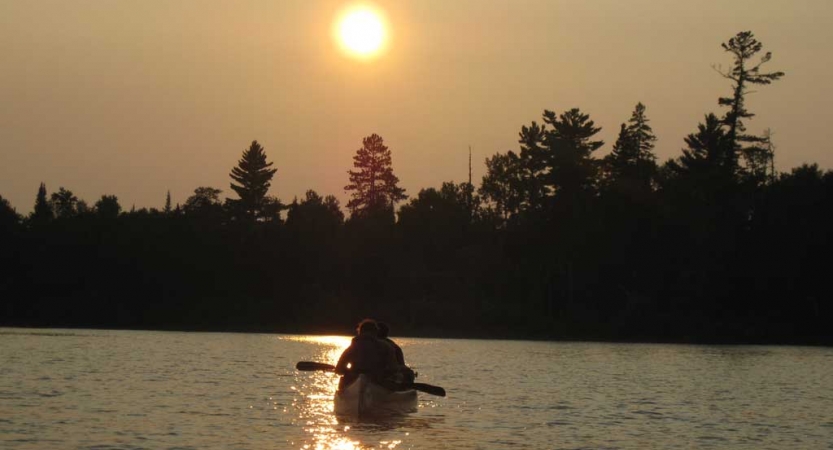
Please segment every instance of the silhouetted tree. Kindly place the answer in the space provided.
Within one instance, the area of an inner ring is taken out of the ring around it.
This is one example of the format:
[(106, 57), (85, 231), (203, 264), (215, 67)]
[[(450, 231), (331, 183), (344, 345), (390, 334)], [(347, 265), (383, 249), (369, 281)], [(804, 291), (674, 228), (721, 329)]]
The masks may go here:
[(657, 169), (656, 162), (656, 156), (653, 152), (656, 138), (645, 114), (645, 106), (640, 102), (636, 106), (627, 125), (622, 123), (619, 135), (611, 153), (604, 158), (605, 167), (610, 181), (614, 183), (636, 185), (643, 189), (650, 190)]
[(486, 160), (487, 172), (483, 179), (480, 192), (488, 208), (493, 210), (506, 221), (516, 219), (521, 213), (542, 212), (550, 209), (553, 197), (559, 197), (575, 202), (578, 195), (583, 192), (591, 192), (597, 184), (598, 162), (592, 158), (591, 153), (603, 145), (602, 141), (590, 140), (600, 130), (589, 117), (576, 108), (565, 112), (559, 116), (547, 109), (544, 113), (544, 122), (552, 127), (547, 129), (533, 121), (530, 126), (523, 126), (519, 134), (520, 154), (509, 151), (505, 154), (497, 154)]
[(0, 195), (0, 232), (6, 230), (10, 230), (19, 226), (21, 220), (20, 216), (7, 200)]
[(261, 218), (264, 222), (279, 223), (282, 221), (281, 212), (287, 208), (276, 196), (266, 196), (263, 201), (263, 204)]
[[(751, 31), (742, 31), (727, 42), (721, 44), (724, 50), (732, 54), (734, 60), (732, 68), (727, 71), (717, 70), (721, 75), (732, 82), (732, 95), (728, 97), (719, 97), (719, 104), (729, 108), (722, 121), (728, 126), (727, 138), (733, 151), (731, 155), (735, 164), (739, 155), (743, 155), (749, 169), (758, 170), (767, 168), (766, 160), (768, 156), (761, 144), (764, 138), (746, 133), (744, 119), (751, 119), (755, 115), (746, 109), (745, 103), (746, 95), (753, 91), (748, 90), (754, 85), (767, 85), (780, 79), (785, 73), (780, 71), (767, 73), (761, 72), (761, 66), (769, 61), (773, 55), (769, 51), (756, 63), (751, 62), (752, 58), (762, 50), (762, 43), (756, 40)], [(743, 145), (749, 142), (753, 145)]]
[(41, 183), (37, 194), (34, 209), (30, 216), (30, 221), (34, 224), (41, 224), (49, 221), (54, 218), (53, 211), (47, 199), (47, 194), (45, 184)]
[[(422, 189), (416, 198), (411, 199), (409, 203), (402, 206), (399, 212), (399, 223), (403, 228), (421, 231), (432, 235), (443, 234), (459, 236), (469, 225), (472, 217), (469, 213), (468, 200), (469, 194), (467, 189), (468, 183), (456, 184), (452, 182), (444, 182), (439, 190), (432, 188)], [(474, 198), (473, 203), (478, 204), (480, 199)]]
[[(242, 157), (238, 162), (237, 166), (232, 169), (230, 177), (240, 185), (231, 183), (231, 187), (241, 199), (233, 201), (240, 215), (255, 220), (265, 217), (266, 195), (271, 185), (271, 180), (278, 169), (271, 169), (273, 162), (267, 162), (265, 151), (257, 141), (253, 141), (248, 149), (244, 150)], [(269, 201), (270, 206), (275, 202)]]
[(86, 201), (82, 199), (79, 199), (76, 204), (76, 213), (79, 215), (86, 215), (92, 213), (92, 210)]
[(222, 215), (223, 210), (219, 196), (222, 192), (222, 190), (210, 187), (198, 187), (194, 190), (194, 194), (188, 197), (183, 205), (183, 209), (186, 215), (198, 216), (204, 218), (217, 218)]
[(305, 195), (304, 199), (300, 202), (296, 199), (289, 207), (287, 222), (287, 226), (298, 229), (315, 229), (326, 230), (331, 232), (344, 223), (344, 215), (340, 208), (339, 202), (337, 198), (331, 195), (322, 197), (313, 190), (308, 190)]
[(407, 198), (404, 189), (398, 186), (399, 179), (393, 174), (391, 152), (384, 144), (382, 137), (376, 134), (363, 138), (363, 144), (354, 157), (354, 170), (348, 171), (349, 177), (349, 183), (344, 189), (351, 192), (351, 198), (347, 205), (353, 216), (367, 215), (386, 210), (392, 211), (394, 204)]
[(557, 196), (563, 195), (574, 196), (583, 192), (592, 192), (597, 184), (598, 170), (598, 162), (592, 158), (592, 153), (603, 145), (603, 141), (591, 140), (601, 129), (590, 119), (588, 114), (584, 114), (576, 107), (559, 115), (549, 110), (544, 111), (544, 122), (553, 127), (548, 132), (545, 142), (548, 148), (549, 183)]
[(487, 208), (493, 210), (502, 220), (506, 221), (515, 217), (521, 212), (522, 206), (528, 197), (523, 192), (524, 180), (520, 157), (511, 150), (504, 154), (496, 154), (486, 160), (486, 173), (482, 180), (479, 192), (487, 204)]
[(520, 186), (522, 190), (521, 194), (525, 199), (523, 209), (530, 211), (541, 211), (544, 206), (544, 199), (551, 195), (551, 187), (547, 186), (547, 176), (549, 169), (547, 162), (548, 150), (545, 144), (547, 137), (547, 132), (544, 126), (539, 126), (534, 120), (529, 127), (523, 125), (519, 135), (520, 153), (517, 161), (519, 165), (521, 182)]
[(171, 200), (170, 190), (168, 190), (166, 196), (165, 204), (164, 207), (163, 211), (166, 215), (170, 215), (172, 213), (172, 209)]
[(118, 198), (114, 195), (103, 195), (95, 204), (95, 209), (98, 216), (107, 219), (115, 219), (121, 212), (122, 208), (118, 201)]
[(60, 187), (58, 192), (53, 193), (51, 196), (51, 202), (56, 218), (68, 218), (78, 215), (77, 207), (79, 200), (72, 192), (62, 187)]
[[(704, 177), (717, 176), (722, 180), (733, 179), (736, 161), (734, 158), (730, 140), (723, 126), (723, 122), (711, 113), (705, 116), (705, 123), (698, 124), (698, 131), (687, 136), (684, 140), (688, 147), (682, 150), (683, 154), (677, 161), (670, 161), (671, 167), (677, 174), (688, 175), (694, 175), (703, 174)], [(702, 178), (703, 183), (707, 185), (707, 179)]]

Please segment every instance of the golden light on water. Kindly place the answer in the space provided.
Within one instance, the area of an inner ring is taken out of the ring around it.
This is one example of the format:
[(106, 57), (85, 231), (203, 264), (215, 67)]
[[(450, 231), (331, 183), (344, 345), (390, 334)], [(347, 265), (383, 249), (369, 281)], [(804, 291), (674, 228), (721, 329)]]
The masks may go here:
[(352, 337), (346, 336), (291, 336), (284, 339), (301, 342), (317, 344), (323, 347), (324, 353), (322, 359), (317, 359), (318, 362), (323, 362), (335, 365), (341, 354), (351, 343)]
[(364, 60), (371, 59), (379, 55), (385, 50), (388, 38), (387, 24), (383, 14), (379, 9), (366, 5), (356, 5), (345, 10), (338, 16), (334, 28), (334, 36), (338, 44), (347, 55)]

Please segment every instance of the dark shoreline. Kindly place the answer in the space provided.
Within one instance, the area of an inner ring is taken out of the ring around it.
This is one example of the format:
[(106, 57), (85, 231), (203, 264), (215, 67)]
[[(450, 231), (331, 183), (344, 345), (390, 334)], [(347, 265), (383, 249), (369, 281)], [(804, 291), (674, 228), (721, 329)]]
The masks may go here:
[[(785, 346), (808, 347), (833, 347), (833, 337), (823, 337), (819, 339), (804, 338), (782, 339), (741, 339), (705, 337), (704, 336), (654, 339), (648, 338), (634, 338), (608, 339), (595, 337), (538, 336), (515, 334), (502, 334), (494, 335), (459, 333), (450, 333), (434, 330), (435, 331), (413, 332), (398, 334), (402, 338), (494, 340), (511, 341), (581, 343), (618, 344), (639, 344), (717, 346)], [(67, 330), (128, 331), (148, 331), (182, 333), (218, 333), (308, 335), (326, 336), (330, 335), (349, 336), (354, 331), (350, 327), (329, 330), (271, 329), (231, 327), (227, 328), (183, 327), (119, 327), (71, 325), (29, 325), (0, 323), (0, 328), (8, 328), (24, 330), (44, 330), (48, 329)]]

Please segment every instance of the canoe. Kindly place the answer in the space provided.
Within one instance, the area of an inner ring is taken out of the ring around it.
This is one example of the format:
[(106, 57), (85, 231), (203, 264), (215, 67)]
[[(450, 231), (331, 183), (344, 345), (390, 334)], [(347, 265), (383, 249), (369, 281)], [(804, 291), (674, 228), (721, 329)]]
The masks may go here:
[(368, 375), (360, 374), (353, 383), (336, 392), (334, 396), (334, 410), (336, 414), (359, 416), (360, 415), (379, 415), (400, 414), (417, 411), (417, 391), (413, 389), (398, 391), (393, 391), (373, 382)]

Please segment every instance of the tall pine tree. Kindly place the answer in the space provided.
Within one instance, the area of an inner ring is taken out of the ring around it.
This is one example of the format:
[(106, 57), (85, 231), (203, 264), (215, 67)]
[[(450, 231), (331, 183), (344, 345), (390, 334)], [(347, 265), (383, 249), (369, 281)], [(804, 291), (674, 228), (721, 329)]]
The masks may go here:
[(656, 139), (645, 112), (645, 106), (640, 102), (636, 106), (627, 124), (622, 123), (619, 135), (610, 154), (604, 160), (609, 179), (613, 183), (623, 183), (647, 189), (651, 188), (653, 179), (657, 169), (656, 162), (656, 157), (653, 151)]
[(0, 233), (15, 229), (20, 223), (20, 216), (7, 200), (0, 195)]
[(271, 185), (271, 180), (278, 169), (272, 169), (273, 162), (267, 162), (265, 151), (257, 141), (253, 141), (248, 149), (244, 150), (242, 157), (238, 162), (237, 166), (232, 169), (230, 177), (240, 185), (230, 183), (230, 188), (237, 193), (240, 199), (232, 202), (238, 211), (240, 215), (254, 220), (265, 216), (265, 209), (270, 205), (266, 195)]
[(544, 121), (553, 128), (549, 131), (545, 142), (549, 151), (549, 182), (556, 197), (575, 197), (580, 194), (592, 191), (597, 182), (598, 168), (597, 161), (592, 158), (592, 153), (603, 145), (604, 141), (596, 141), (591, 139), (601, 130), (588, 115), (583, 113), (577, 107), (558, 115), (546, 109), (544, 115)]
[(40, 183), (36, 198), (34, 209), (30, 216), (30, 221), (34, 224), (41, 224), (52, 220), (54, 217), (52, 209), (47, 198), (47, 191), (44, 183)]
[(684, 139), (688, 147), (682, 150), (683, 154), (679, 159), (679, 167), (677, 171), (683, 174), (704, 174), (704, 178), (717, 174), (721, 174), (725, 177), (731, 177), (734, 169), (735, 160), (732, 152), (730, 139), (722, 125), (721, 119), (711, 113), (705, 116), (705, 122), (698, 125), (698, 132), (690, 134)]
[(404, 189), (398, 186), (399, 179), (393, 174), (391, 152), (384, 144), (383, 138), (375, 133), (370, 136), (363, 138), (363, 144), (354, 157), (354, 170), (348, 171), (349, 177), (349, 183), (344, 189), (351, 192), (351, 198), (347, 205), (354, 217), (386, 210), (392, 211), (395, 203), (407, 198)]
[(723, 119), (723, 123), (728, 127), (727, 138), (732, 150), (732, 161), (736, 166), (739, 156), (743, 157), (747, 169), (755, 170), (756, 167), (767, 167), (766, 161), (761, 162), (762, 158), (767, 159), (768, 153), (762, 148), (765, 138), (746, 133), (745, 120), (754, 117), (753, 113), (746, 109), (745, 102), (747, 94), (751, 93), (750, 88), (755, 85), (767, 85), (784, 77), (784, 72), (761, 72), (762, 65), (770, 61), (772, 56), (771, 52), (766, 52), (756, 63), (751, 60), (761, 51), (763, 46), (754, 36), (750, 30), (739, 33), (728, 41), (722, 44), (722, 48), (731, 54), (734, 60), (731, 70), (725, 71), (717, 69), (722, 76), (732, 82), (732, 96), (719, 98), (719, 105), (729, 108)]
[(166, 195), (166, 199), (163, 211), (166, 215), (170, 215), (172, 213), (172, 209), (171, 200), (170, 190), (168, 190)]

